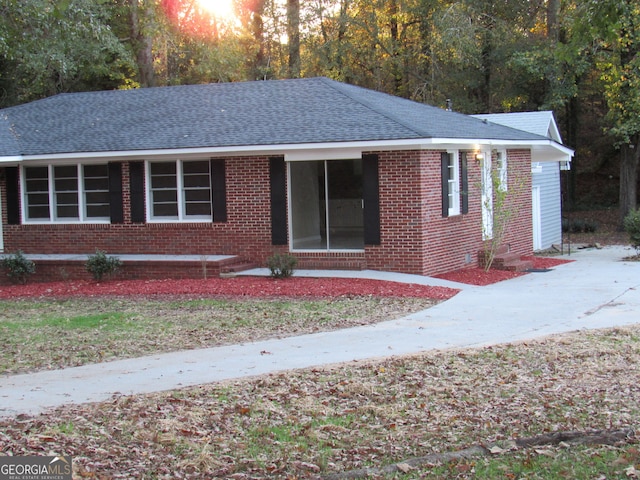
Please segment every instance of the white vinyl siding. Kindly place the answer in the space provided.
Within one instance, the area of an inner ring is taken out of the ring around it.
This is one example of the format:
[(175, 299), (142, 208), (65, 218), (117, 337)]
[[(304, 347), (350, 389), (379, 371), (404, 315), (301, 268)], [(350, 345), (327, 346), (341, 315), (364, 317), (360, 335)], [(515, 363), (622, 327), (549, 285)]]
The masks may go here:
[(532, 185), (535, 187), (540, 187), (540, 210), (541, 216), (540, 230), (541, 249), (545, 249), (549, 248), (554, 244), (559, 244), (562, 240), (561, 211), (560, 174), (559, 164), (555, 162), (541, 162), (541, 172), (532, 174)]

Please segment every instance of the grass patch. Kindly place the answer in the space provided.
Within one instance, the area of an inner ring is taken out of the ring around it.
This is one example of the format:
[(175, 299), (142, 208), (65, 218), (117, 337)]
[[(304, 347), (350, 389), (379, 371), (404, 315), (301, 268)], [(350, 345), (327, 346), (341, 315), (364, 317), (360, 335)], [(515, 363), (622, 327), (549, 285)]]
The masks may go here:
[(636, 466), (640, 464), (640, 455), (637, 445), (611, 446), (605, 445), (595, 447), (579, 446), (545, 447), (541, 448), (521, 450), (494, 457), (463, 460), (417, 469), (405, 475), (398, 475), (394, 477), (402, 480), (455, 478), (481, 480), (508, 479), (525, 479), (538, 480), (561, 479), (616, 479), (639, 478)]
[(107, 298), (103, 297), (45, 301), (15, 300), (0, 301), (0, 333), (3, 339), (3, 348), (0, 352), (0, 375), (68, 367), (170, 351), (201, 348), (336, 329), (397, 318), (431, 306), (434, 302), (426, 299), (350, 298), (312, 300), (264, 300), (181, 299)]

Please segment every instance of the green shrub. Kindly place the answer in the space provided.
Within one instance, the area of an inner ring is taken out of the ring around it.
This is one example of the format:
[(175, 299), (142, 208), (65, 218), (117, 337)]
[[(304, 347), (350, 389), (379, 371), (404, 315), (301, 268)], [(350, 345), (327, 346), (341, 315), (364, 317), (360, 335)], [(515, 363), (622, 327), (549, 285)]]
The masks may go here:
[(96, 281), (101, 281), (105, 275), (111, 276), (118, 271), (122, 264), (119, 258), (111, 256), (107, 256), (104, 251), (96, 250), (96, 255), (90, 255), (86, 264), (86, 268)]
[(586, 233), (593, 233), (597, 231), (599, 227), (599, 225), (597, 221), (590, 219), (584, 221), (583, 231)]
[(598, 231), (599, 225), (597, 221), (590, 219), (577, 219), (569, 220), (563, 217), (562, 222), (562, 231), (565, 233), (592, 233)]
[(636, 250), (636, 251), (640, 251), (640, 207), (639, 209), (633, 210), (625, 217), (623, 221), (623, 225), (625, 232), (629, 235), (631, 244)]
[(16, 253), (9, 255), (2, 260), (2, 265), (11, 281), (14, 283), (25, 284), (29, 276), (35, 273), (36, 268), (34, 262), (28, 259), (24, 256), (23, 252), (19, 250)]
[(297, 264), (297, 258), (288, 254), (275, 254), (267, 259), (267, 266), (271, 272), (271, 276), (275, 278), (287, 278), (292, 275)]
[(583, 233), (585, 224), (584, 220), (578, 219), (571, 221), (570, 229), (572, 233)]

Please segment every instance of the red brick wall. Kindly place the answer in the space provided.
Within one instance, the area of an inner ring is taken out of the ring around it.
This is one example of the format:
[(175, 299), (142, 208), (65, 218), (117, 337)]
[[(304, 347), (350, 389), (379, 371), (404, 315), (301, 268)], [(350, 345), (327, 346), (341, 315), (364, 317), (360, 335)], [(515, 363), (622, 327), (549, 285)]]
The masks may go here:
[[(223, 223), (201, 223), (131, 224), (128, 163), (123, 164), (124, 223), (120, 225), (7, 225), (5, 176), (0, 174), (0, 187), (2, 191), (2, 216), (6, 253), (20, 249), (26, 253), (50, 254), (55, 253), (93, 253), (98, 249), (114, 254), (236, 255), (260, 263), (275, 252), (287, 251), (286, 247), (271, 246), (269, 162), (267, 157), (230, 158), (226, 161), (228, 222)], [(477, 253), (482, 247), (480, 177), (480, 166), (470, 154), (468, 163), (469, 209), (467, 214), (442, 218), (440, 151), (397, 151), (393, 152), (377, 152), (379, 156), (381, 228), (381, 246), (365, 246), (365, 253), (321, 253), (299, 254), (301, 268), (366, 268), (429, 275), (477, 265)], [(508, 151), (509, 187), (516, 213), (509, 224), (505, 241), (514, 252), (524, 254), (532, 253), (531, 192), (530, 153), (526, 150)]]
[(368, 268), (380, 270), (422, 274), (423, 240), (423, 179), (423, 162), (420, 151), (400, 151), (396, 152), (376, 152), (379, 157), (379, 168), (381, 231), (381, 245), (365, 247)]
[[(477, 266), (479, 250), (483, 249), (482, 230), (481, 180), (480, 166), (471, 153), (468, 158), (468, 195), (469, 209), (467, 214), (446, 217), (442, 217), (441, 198), (442, 193), (440, 159), (442, 154), (438, 151), (407, 151), (403, 152), (378, 152), (380, 163), (380, 196), (382, 235), (381, 246), (366, 246), (367, 268), (427, 275), (433, 275), (462, 268)], [(529, 150), (508, 151), (509, 183), (511, 187), (508, 208), (513, 209), (514, 213), (508, 228), (505, 241), (515, 253), (532, 254), (531, 191), (531, 164)]]
[(131, 217), (128, 164), (124, 163), (123, 174), (124, 224), (88, 224), (6, 225), (6, 198), (3, 198), (3, 223), (6, 252), (13, 252), (19, 249), (26, 253), (50, 254), (79, 253), (94, 253), (96, 249), (116, 254), (209, 254), (233, 254), (252, 259), (263, 259), (272, 254), (270, 223), (269, 184), (269, 163), (267, 157), (231, 158), (226, 163), (227, 187), (227, 205), (228, 221), (224, 223), (157, 223), (137, 224), (131, 223)]
[(507, 182), (508, 188), (508, 194), (506, 206), (510, 214), (503, 243), (513, 252), (523, 255), (531, 255), (533, 251), (532, 197), (531, 157), (529, 150), (509, 150), (507, 154), (508, 176)]
[(480, 166), (475, 160), (475, 155), (469, 152), (468, 157), (468, 213), (443, 218), (441, 211), (441, 191), (440, 154), (429, 156), (428, 173), (425, 184), (425, 223), (427, 227), (424, 240), (426, 253), (424, 267), (425, 274), (431, 275), (477, 265), (477, 251), (480, 247), (482, 242), (482, 223), (480, 177)]

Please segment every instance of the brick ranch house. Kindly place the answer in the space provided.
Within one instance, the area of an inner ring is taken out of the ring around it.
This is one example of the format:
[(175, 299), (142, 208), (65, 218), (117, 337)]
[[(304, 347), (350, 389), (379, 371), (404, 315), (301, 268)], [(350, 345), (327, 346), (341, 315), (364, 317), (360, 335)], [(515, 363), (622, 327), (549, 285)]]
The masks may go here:
[(195, 277), (214, 275), (243, 261), (261, 265), (273, 253), (290, 253), (299, 259), (299, 268), (372, 269), (433, 275), (477, 264), (490, 221), (488, 168), (498, 168), (507, 186), (515, 185), (508, 206), (516, 212), (503, 242), (517, 254), (532, 254), (531, 183), (532, 152), (550, 162), (563, 160), (571, 150), (549, 138), (324, 78), (165, 87), (131, 90), (62, 94), (0, 111), (0, 248), (7, 254), (20, 250), (37, 261), (36, 280), (58, 280), (84, 274), (85, 257), (98, 249), (123, 259), (122, 278), (158, 276)]

